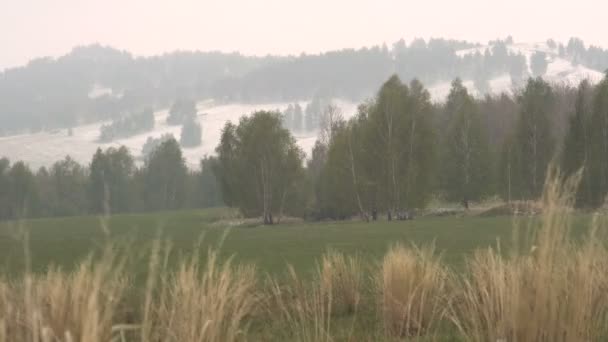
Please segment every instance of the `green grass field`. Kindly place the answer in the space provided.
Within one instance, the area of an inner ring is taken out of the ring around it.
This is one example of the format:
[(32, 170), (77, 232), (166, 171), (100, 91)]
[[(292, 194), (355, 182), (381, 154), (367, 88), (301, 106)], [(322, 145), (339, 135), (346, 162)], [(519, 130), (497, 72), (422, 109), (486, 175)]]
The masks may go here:
[[(262, 271), (277, 275), (283, 272), (287, 263), (291, 264), (300, 272), (304, 274), (310, 270), (324, 251), (330, 248), (352, 254), (357, 254), (372, 262), (382, 256), (392, 244), (397, 243), (421, 245), (435, 243), (438, 251), (442, 252), (444, 262), (457, 268), (462, 265), (465, 256), (477, 248), (495, 246), (499, 240), (505, 251), (512, 240), (514, 223), (512, 217), (439, 217), (419, 218), (413, 221), (341, 222), (300, 223), (279, 224), (272, 226), (237, 226), (226, 228), (228, 220), (222, 220), (229, 212), (225, 208), (194, 211), (114, 216), (107, 223), (111, 241), (125, 244), (132, 254), (148, 250), (161, 231), (163, 238), (171, 241), (174, 252), (187, 254), (196, 244), (200, 236), (204, 236), (204, 245), (219, 246), (222, 236), (226, 236), (220, 248), (222, 256), (235, 255), (237, 260), (254, 264)], [(50, 265), (57, 265), (67, 270), (90, 253), (97, 250), (108, 242), (108, 235), (103, 232), (101, 220), (96, 217), (66, 218), (31, 220), (19, 223), (13, 222), (0, 224), (0, 259), (3, 272), (10, 274), (24, 269), (24, 241), (19, 236), (20, 231), (29, 231), (29, 247), (32, 269), (36, 271), (44, 270)], [(577, 236), (589, 217), (581, 215), (575, 217), (574, 232)], [(146, 268), (143, 261), (138, 267)]]
[[(499, 245), (503, 254), (509, 252), (515, 231), (525, 235), (526, 226), (539, 229), (538, 220), (547, 220), (544, 228), (565, 226), (568, 219), (555, 214), (515, 220), (508, 216), (483, 217), (476, 216), (423, 217), (410, 221), (286, 223), (266, 227), (238, 219), (232, 210), (220, 209), (114, 216), (107, 220), (96, 217), (78, 217), (0, 223), (0, 302), (5, 301), (5, 308), (17, 307), (29, 312), (49, 307), (62, 312), (94, 308), (114, 308), (105, 332), (130, 322), (144, 322), (133, 329), (133, 340), (149, 326), (166, 323), (167, 332), (173, 335), (180, 327), (172, 323), (175, 315), (182, 315), (175, 322), (187, 321), (180, 333), (186, 333), (206, 322), (228, 322), (239, 316), (229, 311), (202, 312), (206, 308), (231, 308), (231, 298), (248, 300), (255, 304), (241, 318), (241, 327), (248, 326), (247, 336), (250, 340), (270, 341), (297, 340), (298, 334), (328, 333), (334, 341), (408, 340), (417, 341), (464, 341), (462, 334), (450, 320), (456, 318), (464, 323), (468, 317), (484, 319), (486, 304), (469, 307), (465, 303), (476, 303), (478, 293), (499, 296), (490, 290), (514, 288), (512, 296), (520, 296), (523, 304), (538, 296), (538, 289), (553, 286), (547, 293), (557, 294), (583, 283), (592, 282), (599, 292), (577, 292), (579, 296), (569, 302), (594, 302), (600, 299), (608, 279), (604, 274), (605, 249), (599, 249), (588, 243), (581, 245), (581, 249), (545, 234), (545, 245), (538, 239), (543, 259), (525, 251), (525, 262), (508, 263), (501, 258), (489, 259), (503, 266), (497, 268), (484, 262), (470, 269), (462, 268), (467, 257), (476, 249)], [(69, 271), (87, 256), (103, 250), (109, 243), (118, 245), (118, 255), (125, 251), (128, 258), (125, 268), (107, 259), (73, 272), (49, 272), (37, 279), (29, 291), (14, 295), (26, 287), (31, 278), (17, 276), (28, 269), (26, 260), (30, 260), (33, 271), (41, 273), (53, 265)], [(257, 270), (232, 267), (213, 272), (220, 263), (204, 264), (205, 253), (192, 254), (197, 245), (219, 249), (221, 259), (234, 255), (237, 262), (256, 264)], [(147, 277), (152, 247), (160, 235), (164, 241), (173, 245), (168, 269), (154, 267), (151, 277)], [(443, 264), (431, 256), (387, 249), (396, 243), (421, 246), (432, 244), (442, 253)], [(582, 236), (589, 224), (591, 215), (575, 213), (571, 227), (574, 238)], [(461, 280), (468, 278), (472, 274), (488, 276), (473, 290), (473, 297), (465, 297), (466, 290), (459, 285)], [(361, 257), (362, 263), (339, 262), (337, 258), (328, 264), (327, 249)], [(530, 310), (526, 304), (530, 319), (546, 317), (535, 312), (563, 299), (554, 295)], [(560, 277), (561, 272), (537, 273), (564, 264), (566, 272), (584, 277)], [(392, 331), (405, 319), (415, 325), (400, 332)], [(197, 256), (191, 269), (179, 256)], [(555, 261), (544, 253), (554, 247), (563, 253), (552, 254)], [(123, 290), (112, 292), (113, 284), (129, 284)], [(512, 324), (525, 332), (525, 319)], [(297, 275), (287, 275), (287, 264), (293, 265)], [(401, 306), (410, 301), (417, 310), (411, 311)], [(313, 334), (301, 341), (324, 340)], [(526, 286), (519, 287), (516, 276), (521, 276)], [(339, 303), (353, 303), (354, 312)], [(553, 327), (553, 323), (540, 320), (538, 324)], [(315, 267), (325, 253), (323, 266)], [(147, 298), (152, 298), (153, 306), (147, 307)], [(402, 339), (410, 334), (422, 338)], [(106, 298), (121, 298), (116, 304)], [(92, 296), (78, 296), (91, 290)], [(150, 319), (152, 313), (159, 313), (158, 318)], [(587, 267), (597, 260), (597, 268)], [(150, 288), (150, 278), (157, 284)], [(569, 312), (575, 309), (558, 306)]]

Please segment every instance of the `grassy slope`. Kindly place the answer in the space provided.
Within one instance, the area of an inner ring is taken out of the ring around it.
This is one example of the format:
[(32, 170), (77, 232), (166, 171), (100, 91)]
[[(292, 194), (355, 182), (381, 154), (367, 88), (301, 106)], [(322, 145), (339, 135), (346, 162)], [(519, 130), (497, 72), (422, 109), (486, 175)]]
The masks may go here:
[[(443, 252), (444, 259), (449, 265), (460, 266), (464, 256), (475, 248), (495, 245), (498, 238), (503, 245), (511, 240), (513, 225), (512, 219), (508, 217), (444, 217), (440, 218), (423, 218), (405, 222), (389, 222), (381, 221), (372, 223), (354, 222), (306, 223), (277, 225), (270, 227), (235, 227), (230, 230), (221, 248), (223, 255), (236, 254), (237, 260), (255, 263), (261, 270), (277, 275), (285, 270), (285, 263), (289, 262), (301, 271), (310, 270), (320, 255), (329, 247), (349, 253), (358, 253), (366, 259), (373, 260), (383, 255), (391, 244), (399, 242), (421, 245), (435, 241), (438, 250)], [(205, 231), (205, 242), (216, 245), (225, 231), (221, 224), (211, 223), (224, 214), (223, 210), (213, 210), (114, 216), (108, 224), (112, 240), (126, 242), (132, 252), (146, 250), (161, 229), (164, 236), (172, 241), (175, 251), (188, 252)], [(104, 244), (105, 238), (99, 219), (94, 217), (31, 220), (20, 224), (28, 229), (34, 270), (41, 270), (51, 263), (68, 268), (83, 257)], [(12, 272), (23, 267), (24, 244), (16, 238), (19, 224), (3, 222), (0, 226), (0, 267)], [(580, 227), (582, 221), (588, 218), (576, 217), (575, 227)]]

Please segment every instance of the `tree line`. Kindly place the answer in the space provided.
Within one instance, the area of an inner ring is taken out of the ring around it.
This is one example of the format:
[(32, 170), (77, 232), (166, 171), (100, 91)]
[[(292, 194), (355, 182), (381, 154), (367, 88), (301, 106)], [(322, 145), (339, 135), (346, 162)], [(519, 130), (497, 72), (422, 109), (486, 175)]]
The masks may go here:
[(306, 156), (285, 124), (285, 114), (277, 111), (261, 111), (242, 117), (238, 123), (226, 122), (215, 156), (202, 159), (200, 170), (187, 170), (178, 142), (171, 135), (150, 143), (143, 167), (136, 167), (133, 157), (125, 147), (97, 151), (88, 166), (80, 165), (68, 157), (50, 167), (32, 172), (24, 162), (11, 163), (6, 159), (0, 160), (0, 218), (9, 219), (24, 217), (114, 213), (138, 211), (170, 210), (221, 205), (236, 207), (247, 217), (261, 217), (270, 225), (285, 216), (296, 216), (311, 220), (348, 218), (355, 216), (367, 221), (379, 212), (394, 216), (403, 211), (425, 207), (431, 199), (439, 197), (468, 207), (470, 203), (492, 196), (499, 196), (506, 201), (535, 199), (540, 196), (550, 163), (560, 166), (566, 175), (582, 171), (582, 184), (577, 195), (577, 206), (597, 207), (603, 204), (608, 191), (608, 75), (595, 87), (584, 81), (576, 88), (551, 86), (541, 78), (530, 78), (520, 92), (512, 96), (504, 94), (474, 99), (459, 79), (455, 79), (445, 103), (434, 103), (420, 81), (403, 82), (394, 74), (380, 88), (374, 97), (360, 104), (355, 115), (347, 121), (336, 106), (330, 104), (323, 109), (319, 119), (319, 137), (310, 156)]
[(279, 112), (259, 112), (250, 117), (243, 117), (238, 124), (226, 123), (217, 150), (217, 165), (215, 173), (226, 204), (239, 208), (247, 216), (264, 216), (264, 223), (273, 223), (273, 218), (288, 215), (299, 216), (309, 219), (342, 219), (357, 216), (366, 221), (383, 211), (392, 218), (412, 209), (425, 207), (433, 197), (459, 202), (467, 209), (471, 202), (498, 195), (505, 200), (535, 200), (541, 195), (547, 171), (551, 164), (561, 167), (567, 176), (580, 171), (583, 175), (577, 205), (583, 207), (596, 207), (602, 205), (608, 192), (608, 76), (595, 88), (585, 81), (576, 89), (551, 86), (541, 78), (530, 78), (521, 92), (512, 97), (505, 95), (475, 99), (459, 79), (454, 80), (447, 101), (442, 104), (433, 104), (427, 91), (417, 79), (406, 85), (396, 74), (383, 84), (375, 97), (360, 105), (357, 114), (346, 121), (337, 108), (330, 106), (324, 112), (322, 129), (310, 157), (306, 160), (286, 128), (281, 125), (282, 118)]
[(178, 142), (172, 136), (165, 139), (149, 153), (143, 166), (137, 168), (134, 158), (126, 147), (102, 149), (97, 150), (88, 166), (81, 165), (69, 157), (34, 172), (22, 160), (12, 164), (7, 158), (0, 159), (0, 219), (16, 219), (38, 217), (83, 215), (102, 215), (120, 213), (209, 207), (223, 205), (217, 184), (211, 170), (215, 159), (205, 158), (200, 161), (200, 170), (188, 170)]

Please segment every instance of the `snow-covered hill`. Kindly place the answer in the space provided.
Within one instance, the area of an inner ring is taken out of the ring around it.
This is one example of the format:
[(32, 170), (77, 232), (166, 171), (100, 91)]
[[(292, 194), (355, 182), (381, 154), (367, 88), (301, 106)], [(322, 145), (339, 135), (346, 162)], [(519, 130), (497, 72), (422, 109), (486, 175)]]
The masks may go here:
[[(600, 82), (604, 76), (602, 72), (588, 68), (579, 64), (576, 65), (564, 58), (560, 58), (557, 48), (551, 48), (545, 43), (519, 43), (506, 46), (508, 51), (513, 54), (521, 54), (526, 58), (528, 67), (528, 74), (533, 74), (530, 68), (532, 55), (539, 51), (547, 53), (548, 66), (546, 74), (542, 76), (548, 83), (572, 86), (576, 86), (583, 80), (587, 79), (593, 84)], [(495, 94), (504, 93), (512, 94), (515, 89), (509, 73), (506, 73), (489, 80), (489, 84), (490, 92)], [(431, 96), (434, 101), (443, 101), (448, 94), (451, 86), (451, 80), (445, 80), (445, 81), (430, 85), (429, 90)], [(491, 46), (481, 46), (476, 48), (461, 50), (456, 53), (461, 56), (478, 53), (483, 54), (487, 49), (491, 49)], [(480, 96), (480, 91), (475, 88), (473, 80), (468, 79), (464, 79), (463, 84), (467, 87), (470, 92), (476, 96)]]
[[(49, 165), (69, 155), (77, 161), (86, 165), (90, 162), (92, 156), (98, 147), (105, 148), (112, 146), (117, 147), (123, 145), (129, 148), (134, 157), (140, 157), (142, 148), (148, 137), (159, 137), (164, 134), (171, 132), (179, 141), (181, 126), (170, 126), (166, 124), (167, 110), (155, 112), (155, 129), (151, 132), (142, 133), (128, 138), (116, 140), (110, 143), (102, 143), (98, 141), (101, 123), (78, 126), (73, 128), (71, 137), (66, 129), (47, 132), (0, 137), (0, 157), (8, 157), (11, 161), (24, 160), (34, 169)], [(237, 123), (241, 116), (250, 114), (258, 110), (284, 110), (289, 103), (245, 104), (213, 105), (213, 101), (206, 101), (198, 104), (199, 120), (202, 124), (203, 134), (203, 142), (201, 146), (183, 149), (183, 153), (189, 167), (197, 168), (201, 158), (207, 155), (212, 155), (219, 141), (222, 128), (228, 120)], [(317, 132), (295, 133), (298, 145), (309, 155), (317, 138)], [(337, 100), (333, 102), (340, 107), (345, 117), (350, 118), (356, 112), (356, 104), (345, 101)], [(303, 101), (301, 105), (306, 106)]]
[[(167, 109), (155, 113), (156, 124), (154, 131), (140, 134), (126, 139), (120, 139), (108, 144), (102, 144), (97, 141), (101, 123), (85, 125), (73, 128), (73, 135), (69, 136), (66, 130), (0, 137), (0, 157), (6, 156), (13, 160), (24, 160), (33, 168), (49, 165), (67, 155), (84, 164), (89, 163), (93, 154), (98, 147), (118, 146), (123, 145), (127, 146), (135, 157), (140, 157), (142, 147), (148, 137), (159, 137), (166, 133), (171, 133), (179, 140), (180, 126), (169, 126), (165, 124)], [(196, 168), (202, 156), (213, 154), (219, 140), (222, 128), (227, 120), (237, 122), (240, 117), (261, 109), (270, 110), (284, 110), (289, 103), (242, 104), (214, 105), (212, 101), (199, 103), (199, 119), (203, 128), (203, 144), (195, 148), (184, 149), (184, 154), (189, 166)], [(525, 55), (529, 67), (531, 56), (538, 51), (546, 52), (548, 60), (548, 68), (543, 78), (551, 83), (575, 86), (586, 78), (594, 85), (604, 77), (604, 73), (579, 65), (575, 65), (568, 60), (560, 57), (558, 51), (549, 47), (545, 42), (535, 44), (513, 44), (506, 46), (511, 53)], [(488, 87), (492, 93), (511, 93), (515, 90), (509, 74), (505, 73), (488, 80)], [(452, 80), (446, 80), (428, 86), (433, 101), (443, 101), (449, 92)], [(309, 156), (317, 136), (317, 132), (295, 134), (298, 143)], [(337, 105), (341, 108), (346, 118), (350, 117), (355, 113), (357, 104), (345, 101), (336, 101)], [(490, 46), (482, 46), (457, 52), (461, 56), (478, 52), (483, 54)], [(93, 97), (105, 94), (112, 94), (112, 90), (95, 86), (88, 95)], [(473, 80), (464, 79), (463, 83), (473, 95), (479, 96), (480, 92), (475, 87)]]

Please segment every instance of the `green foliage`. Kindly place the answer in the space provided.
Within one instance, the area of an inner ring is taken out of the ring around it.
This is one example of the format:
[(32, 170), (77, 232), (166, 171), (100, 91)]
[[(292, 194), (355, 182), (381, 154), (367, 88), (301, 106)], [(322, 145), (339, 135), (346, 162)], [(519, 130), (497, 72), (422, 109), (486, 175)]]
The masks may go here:
[(193, 119), (189, 119), (184, 122), (182, 126), (180, 140), (180, 144), (184, 147), (195, 147), (201, 145), (202, 141), (202, 129), (201, 124), (197, 121)]
[(335, 129), (332, 140), (326, 145), (319, 141), (313, 151), (313, 157), (309, 164), (310, 177), (315, 181), (316, 211), (314, 215), (316, 219), (326, 218), (337, 219), (342, 219), (350, 217), (359, 212), (357, 198), (361, 197), (361, 186), (358, 181), (361, 176), (358, 168), (361, 158), (353, 158), (352, 152), (359, 151), (358, 147), (353, 139), (353, 128), (352, 123), (347, 126), (343, 123)]
[(195, 181), (196, 190), (195, 207), (199, 207), (203, 208), (224, 206), (224, 205), (220, 188), (213, 170), (217, 167), (218, 161), (217, 157), (211, 157), (205, 156), (200, 163), (200, 172), (195, 175), (196, 183)]
[(288, 213), (289, 205), (297, 196), (297, 183), (303, 180), (303, 153), (296, 145), (294, 139), (286, 128), (282, 128), (280, 113), (259, 111), (248, 117), (241, 117), (238, 127), (228, 122), (223, 130), (220, 143), (216, 150), (219, 163), (214, 170), (222, 190), (222, 195), (227, 204), (239, 208), (245, 216), (262, 216), (266, 225), (274, 222), (273, 216), (281, 216), (284, 212)]
[[(87, 211), (86, 200), (86, 191), (87, 173), (84, 167), (83, 167), (68, 156), (64, 160), (56, 162), (50, 169), (48, 180), (48, 186), (49, 190), (48, 197), (41, 199), (50, 207), (48, 210), (50, 215), (57, 216), (71, 216), (80, 214)], [(42, 186), (39, 181), (38, 187)]]
[(418, 81), (413, 81), (409, 87), (401, 82), (397, 76), (392, 76), (381, 88), (373, 102), (360, 106), (358, 115), (347, 124), (340, 127), (334, 133), (327, 151), (327, 161), (321, 177), (326, 193), (325, 200), (321, 202), (321, 211), (330, 217), (350, 216), (353, 212), (357, 212), (363, 217), (368, 217), (369, 212), (375, 210), (396, 212), (405, 208), (423, 207), (431, 196), (436, 149), (434, 136), (432, 112), (428, 93)]
[(1, 158), (0, 161), (0, 218), (6, 218), (10, 217), (11, 194), (9, 190), (11, 182), (9, 175), (10, 167), (10, 161), (6, 158)]
[(481, 199), (484, 195), (489, 194), (492, 170), (488, 143), (478, 108), (474, 100), (458, 78), (453, 83), (446, 105), (448, 126), (444, 136), (441, 161), (442, 165), (441, 172), (442, 187), (449, 200), (462, 201), (467, 207), (469, 201)]
[(374, 184), (377, 201), (373, 206), (383, 210), (396, 210), (406, 207), (423, 207), (430, 198), (434, 167), (436, 149), (430, 100), (428, 93), (419, 82), (413, 80), (409, 87), (401, 82), (397, 77), (393, 76), (381, 88), (374, 102), (369, 110), (369, 114), (363, 128), (365, 139), (365, 153), (372, 153), (366, 159), (375, 164), (370, 181)]
[(505, 167), (510, 169), (511, 194), (520, 199), (535, 199), (540, 195), (543, 187), (547, 168), (554, 155), (555, 142), (552, 131), (552, 124), (550, 116), (555, 108), (554, 94), (550, 86), (540, 78), (529, 80), (520, 98), (520, 111), (513, 138), (504, 143), (510, 145), (503, 150), (509, 155), (502, 160), (510, 160), (509, 165)]
[(591, 203), (596, 206), (602, 205), (608, 192), (608, 76), (597, 86), (593, 100), (593, 110), (591, 115), (590, 132), (590, 143), (588, 164), (589, 170), (589, 178), (594, 184), (590, 186), (591, 192)]
[(155, 122), (153, 110), (151, 108), (147, 108), (140, 112), (140, 113), (114, 120), (111, 124), (101, 125), (99, 141), (103, 142), (109, 142), (117, 139), (132, 136), (144, 132), (153, 130)]
[(105, 150), (105, 152), (100, 149), (97, 150), (90, 165), (90, 171), (88, 185), (88, 197), (91, 212), (95, 214), (105, 214), (130, 211), (133, 195), (131, 188), (131, 179), (135, 170), (134, 160), (127, 148), (123, 146), (117, 149), (112, 147)]
[(172, 125), (179, 125), (192, 120), (196, 120), (197, 110), (195, 101), (188, 99), (179, 99), (174, 102), (169, 111), (169, 114), (167, 118), (167, 124)]
[(171, 210), (182, 208), (187, 198), (186, 179), (188, 172), (180, 147), (175, 139), (168, 139), (160, 144), (158, 148), (154, 150), (147, 161), (143, 170), (144, 186), (143, 195), (145, 210)]
[(576, 204), (579, 206), (585, 206), (592, 205), (591, 194), (592, 191), (591, 186), (594, 182), (590, 177), (590, 167), (595, 166), (594, 162), (590, 160), (591, 143), (591, 88), (588, 82), (584, 81), (579, 85), (576, 98), (574, 113), (570, 116), (568, 130), (564, 141), (564, 145), (561, 158), (561, 168), (565, 175), (569, 176), (583, 168), (583, 174), (576, 198)]
[(144, 161), (148, 160), (149, 157), (152, 153), (155, 150), (164, 142), (168, 140), (173, 139), (175, 140), (174, 136), (170, 133), (166, 133), (161, 136), (157, 138), (149, 137), (148, 137), (146, 141), (142, 147), (141, 156)]
[(19, 219), (25, 218), (29, 215), (36, 215), (36, 211), (38, 202), (38, 190), (35, 182), (35, 178), (29, 167), (22, 160), (14, 163), (8, 172), (8, 176), (10, 180), (9, 193), (10, 199), (8, 204), (9, 208), (9, 217)]

